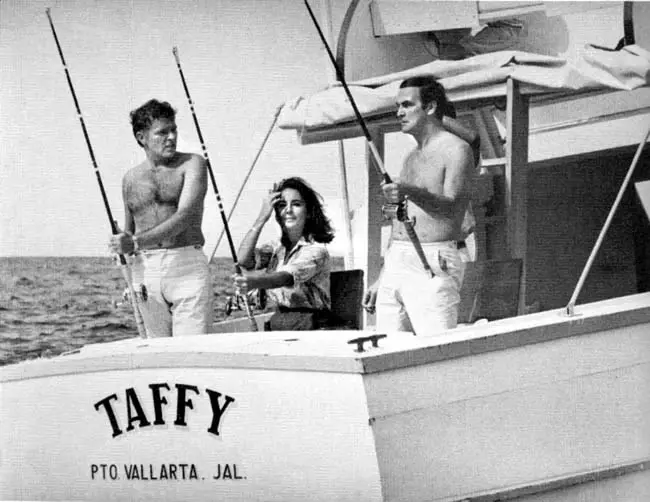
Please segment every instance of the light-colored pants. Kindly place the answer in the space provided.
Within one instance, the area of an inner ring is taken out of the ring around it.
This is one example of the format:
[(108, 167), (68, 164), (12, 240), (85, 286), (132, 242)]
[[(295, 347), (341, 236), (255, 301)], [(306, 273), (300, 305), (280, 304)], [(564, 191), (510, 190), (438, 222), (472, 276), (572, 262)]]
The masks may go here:
[(212, 306), (213, 293), (210, 272), (207, 259), (200, 246), (189, 246), (180, 248), (140, 251), (134, 258), (132, 270), (134, 286), (148, 337), (180, 336), (207, 333), (212, 326), (213, 311)]
[(460, 300), (460, 290), (464, 275), (466, 258), (463, 254), (464, 250), (458, 250), (456, 241), (449, 241), (433, 243), (422, 243), (422, 248), (435, 275), (432, 279), (426, 271), (411, 242), (393, 241), (386, 254), (381, 281), (379, 286), (376, 306), (377, 312), (377, 329), (383, 331), (411, 331), (420, 336), (434, 336), (445, 330), (456, 327)]

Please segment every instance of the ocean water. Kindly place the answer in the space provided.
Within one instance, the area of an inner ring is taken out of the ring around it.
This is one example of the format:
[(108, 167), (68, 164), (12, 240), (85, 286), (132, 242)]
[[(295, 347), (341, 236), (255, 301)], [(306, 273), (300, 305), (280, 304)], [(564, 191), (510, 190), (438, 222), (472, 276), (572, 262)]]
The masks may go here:
[[(136, 324), (129, 304), (120, 305), (125, 285), (120, 268), (109, 257), (0, 257), (0, 366), (38, 357), (50, 357), (88, 344), (112, 341), (138, 336)], [(215, 322), (226, 318), (225, 309), (227, 298), (233, 293), (230, 277), (233, 272), (232, 260), (228, 258), (216, 258), (211, 265), (213, 280)], [(233, 311), (231, 318), (245, 316), (243, 311)], [(335, 260), (335, 268), (342, 268), (342, 264)]]

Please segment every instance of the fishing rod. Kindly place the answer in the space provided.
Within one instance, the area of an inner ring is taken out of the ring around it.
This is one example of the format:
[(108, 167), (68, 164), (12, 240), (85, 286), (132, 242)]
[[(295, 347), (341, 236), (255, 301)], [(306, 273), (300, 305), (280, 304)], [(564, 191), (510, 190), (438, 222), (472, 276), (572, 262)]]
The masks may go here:
[[(49, 7), (46, 12), (65, 73), (66, 77), (83, 133), (89, 152), (96, 177), (99, 187), (113, 236), (120, 233), (117, 225), (113, 217), (104, 187), (83, 117), (62, 50), (52, 19)], [(120, 267), (125, 281), (126, 281), (139, 335), (143, 338), (147, 338), (143, 320), (137, 301), (136, 293), (133, 286), (130, 268), (123, 254), (119, 254)]]
[[(364, 119), (360, 112), (348, 86), (344, 76), (332, 52), (321, 28), (312, 10), (308, 0), (304, 0), (305, 5), (316, 28), (323, 44), (334, 67), (338, 81), (340, 81), (351, 104), (358, 122), (362, 130), (374, 159), (374, 163), (382, 179), (382, 184), (388, 184), (392, 183), (392, 179), (387, 172)], [(404, 201), (398, 205), (396, 213), (398, 220), (402, 222), (408, 236), (411, 241), (426, 272), (432, 277), (435, 275), (429, 264), (418, 236), (415, 231), (413, 221), (407, 218)]]
[[(195, 111), (194, 107), (184, 75), (178, 54), (178, 48), (174, 46), (172, 51), (178, 68), (182, 83), (191, 111), (193, 119), (204, 157), (216, 199), (231, 252), (236, 274), (242, 276), (242, 269), (239, 263), (229, 226), (228, 220), (216, 182), (207, 151)], [(242, 299), (250, 325), (251, 331), (258, 331), (258, 325), (253, 315), (248, 296), (244, 294)]]

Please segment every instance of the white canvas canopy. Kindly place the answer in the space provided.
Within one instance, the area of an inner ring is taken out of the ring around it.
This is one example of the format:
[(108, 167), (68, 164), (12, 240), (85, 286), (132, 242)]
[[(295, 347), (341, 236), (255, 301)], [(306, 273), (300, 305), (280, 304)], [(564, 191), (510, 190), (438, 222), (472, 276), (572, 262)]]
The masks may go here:
[[(504, 51), (476, 56), (460, 61), (439, 60), (407, 70), (382, 76), (349, 83), (350, 89), (362, 114), (372, 120), (394, 113), (397, 89), (403, 79), (417, 75), (428, 74), (435, 76), (446, 89), (450, 100), (458, 105), (504, 96), (508, 78), (520, 82), (522, 94), (540, 94), (562, 92), (574, 94), (603, 90), (631, 90), (650, 84), (650, 52), (637, 45), (630, 45), (618, 51), (603, 50), (592, 46), (578, 60), (570, 62), (562, 58), (516, 51)], [(354, 114), (342, 87), (335, 85), (307, 97), (298, 97), (288, 102), (283, 108), (279, 118), (279, 126), (284, 129), (296, 129), (299, 133), (353, 121)]]

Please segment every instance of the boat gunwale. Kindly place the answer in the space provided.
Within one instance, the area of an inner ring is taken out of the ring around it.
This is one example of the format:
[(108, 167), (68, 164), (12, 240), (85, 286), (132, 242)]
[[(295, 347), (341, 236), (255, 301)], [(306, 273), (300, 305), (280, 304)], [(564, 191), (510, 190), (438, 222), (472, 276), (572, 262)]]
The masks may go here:
[[(347, 342), (352, 338), (380, 333), (359, 331), (320, 332), (320, 341), (340, 339), (346, 346), (335, 348), (339, 351), (328, 356), (307, 332), (245, 333), (220, 334), (143, 340), (136, 338), (87, 346), (81, 349), (50, 358), (31, 360), (0, 367), (0, 383), (30, 379), (109, 371), (123, 371), (170, 368), (205, 368), (241, 370), (308, 371), (359, 374), (363, 375), (422, 365), (547, 342), (565, 338), (592, 334), (646, 323), (650, 324), (650, 293), (642, 293), (576, 306), (576, 316), (567, 316), (564, 308), (505, 319), (484, 324), (477, 324), (460, 327), (438, 337), (412, 337), (405, 333), (396, 333), (391, 341), (391, 334), (379, 342), (379, 347), (359, 353)], [(303, 342), (310, 345), (307, 352), (297, 348), (300, 344), (290, 344), (284, 342)], [(408, 344), (395, 345), (394, 341), (402, 342), (406, 340)], [(114, 353), (107, 352), (112, 348), (119, 349)], [(274, 343), (281, 347), (274, 352)], [(190, 338), (198, 345), (192, 346)]]
[[(495, 502), (519, 499), (523, 497), (533, 496), (556, 491), (565, 488), (570, 488), (585, 484), (605, 481), (650, 470), (650, 458), (644, 458), (636, 461), (616, 464), (600, 468), (539, 481), (518, 486), (505, 488), (490, 492), (472, 495), (466, 495), (461, 498), (462, 502)], [(459, 500), (454, 496), (453, 501)]]

